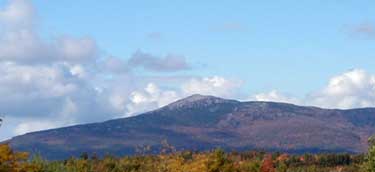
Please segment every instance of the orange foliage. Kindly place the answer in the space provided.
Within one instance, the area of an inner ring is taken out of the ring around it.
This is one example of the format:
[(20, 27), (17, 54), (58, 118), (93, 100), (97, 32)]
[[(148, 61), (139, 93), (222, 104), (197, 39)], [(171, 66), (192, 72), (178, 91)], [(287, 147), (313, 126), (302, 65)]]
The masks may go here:
[(277, 156), (277, 161), (285, 161), (289, 159), (289, 155), (287, 154), (281, 154), (278, 158)]
[(264, 172), (275, 172), (275, 169), (272, 157), (272, 155), (266, 155), (264, 159), (263, 160), (261, 167), (261, 170), (259, 171)]

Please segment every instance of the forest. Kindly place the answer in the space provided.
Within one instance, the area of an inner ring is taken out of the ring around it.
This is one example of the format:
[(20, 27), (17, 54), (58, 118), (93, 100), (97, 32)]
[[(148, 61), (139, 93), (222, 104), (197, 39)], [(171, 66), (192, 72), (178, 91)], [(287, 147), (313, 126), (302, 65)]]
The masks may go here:
[(99, 157), (94, 154), (84, 153), (79, 157), (72, 157), (68, 159), (59, 161), (49, 161), (38, 155), (30, 157), (27, 152), (16, 152), (12, 150), (10, 146), (3, 143), (0, 147), (0, 172), (375, 172), (375, 146), (370, 146), (368, 153), (364, 154), (314, 154), (292, 155), (276, 152), (255, 151), (235, 152), (226, 152), (221, 149), (203, 152), (181, 151), (175, 151), (172, 146), (167, 145), (159, 155), (149, 155), (141, 151), (136, 156), (116, 157), (109, 155), (103, 157)]

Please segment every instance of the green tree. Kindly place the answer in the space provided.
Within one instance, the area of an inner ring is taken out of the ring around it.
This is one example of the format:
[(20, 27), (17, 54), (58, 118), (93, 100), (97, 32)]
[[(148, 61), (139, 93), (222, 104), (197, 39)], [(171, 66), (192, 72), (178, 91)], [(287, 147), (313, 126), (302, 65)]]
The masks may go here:
[(375, 172), (375, 137), (373, 136), (371, 137), (370, 137), (368, 141), (369, 143), (369, 149), (365, 159), (364, 167), (365, 171), (371, 172)]
[(230, 172), (234, 171), (232, 162), (228, 159), (226, 153), (221, 149), (216, 149), (212, 154), (210, 158), (210, 160), (208, 164), (208, 171), (211, 172)]
[(279, 162), (277, 165), (276, 172), (287, 172), (288, 167), (287, 166), (285, 163), (286, 162)]

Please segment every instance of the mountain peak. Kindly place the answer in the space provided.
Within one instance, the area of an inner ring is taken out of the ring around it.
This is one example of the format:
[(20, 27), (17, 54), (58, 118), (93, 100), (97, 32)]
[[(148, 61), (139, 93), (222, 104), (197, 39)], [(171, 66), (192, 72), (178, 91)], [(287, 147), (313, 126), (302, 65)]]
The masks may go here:
[(206, 106), (214, 104), (227, 103), (232, 103), (237, 102), (239, 101), (225, 99), (213, 96), (208, 95), (194, 94), (190, 96), (172, 103), (167, 106), (169, 109), (173, 109), (185, 107), (200, 106)]
[(207, 99), (222, 99), (217, 97), (206, 95), (198, 94), (194, 94), (192, 95), (187, 97), (181, 100), (188, 101), (197, 101)]
[(27, 151), (40, 154), (52, 160), (59, 159), (65, 159), (71, 156), (78, 156), (83, 152), (95, 152), (102, 156), (109, 153), (119, 156), (135, 154), (134, 148), (140, 145), (148, 145), (152, 147), (151, 152), (157, 152), (163, 149), (162, 141), (166, 140), (179, 150), (209, 150), (219, 147), (228, 150), (260, 149), (264, 150), (283, 151), (291, 153), (322, 152), (336, 152), (359, 153), (367, 149), (367, 138), (375, 133), (375, 108), (369, 109), (335, 110), (311, 108), (282, 103), (266, 102), (242, 102), (211, 96), (195, 94), (147, 114), (140, 115), (129, 118), (113, 120), (101, 123), (74, 126), (31, 133), (13, 138), (8, 142), (16, 151)]

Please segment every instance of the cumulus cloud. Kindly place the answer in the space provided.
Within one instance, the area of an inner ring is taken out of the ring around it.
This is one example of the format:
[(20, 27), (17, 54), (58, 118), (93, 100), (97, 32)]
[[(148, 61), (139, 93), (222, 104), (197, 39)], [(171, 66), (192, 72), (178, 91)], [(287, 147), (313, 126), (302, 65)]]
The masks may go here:
[(20, 63), (42, 63), (67, 62), (72, 63), (93, 62), (98, 56), (98, 49), (96, 43), (93, 39), (85, 37), (79, 38), (69, 37), (67, 36), (61, 37), (51, 42), (43, 40), (36, 32), (28, 30), (17, 32), (3, 32), (0, 41), (0, 60), (5, 61), (14, 61)]
[(114, 74), (122, 74), (127, 73), (131, 71), (131, 69), (128, 65), (126, 61), (119, 58), (113, 57), (107, 57), (109, 58), (102, 59), (101, 63), (99, 63), (100, 67), (103, 72), (106, 72)]
[(50, 129), (63, 126), (62, 124), (53, 121), (47, 120), (39, 120), (37, 121), (33, 121), (23, 122), (17, 125), (14, 132), (17, 135), (21, 135), (30, 132), (42, 130)]
[(91, 38), (87, 37), (80, 38), (68, 37), (65, 36), (58, 39), (56, 43), (56, 50), (61, 57), (59, 58), (64, 61), (75, 62), (83, 63), (81, 62), (95, 62), (95, 61), (99, 54), (98, 53), (98, 48), (95, 41)]
[(6, 125), (1, 128), (13, 133), (7, 135), (1, 134), (0, 137), (8, 137), (9, 135), (22, 134), (27, 132), (81, 123), (96, 122), (137, 113), (148, 110), (153, 107), (160, 107), (178, 98), (182, 94), (169, 90), (165, 90), (154, 84), (149, 83), (145, 89), (140, 89), (139, 85), (142, 85), (149, 80), (136, 75), (132, 70), (138, 68), (153, 71), (171, 72), (190, 69), (189, 65), (184, 57), (170, 55), (161, 58), (138, 51), (128, 60), (112, 57), (103, 57), (95, 40), (89, 37), (75, 37), (68, 35), (58, 36), (54, 39), (47, 39), (39, 35), (36, 24), (36, 12), (29, 0), (9, 0), (5, 7), (0, 9), (0, 97), (7, 97), (0, 100), (0, 113), (6, 116), (5, 123), (13, 125)]
[(191, 67), (184, 57), (183, 56), (169, 55), (166, 56), (161, 58), (160, 57), (156, 57), (150, 54), (145, 53), (141, 51), (137, 51), (137, 52), (133, 54), (129, 61), (128, 60), (130, 66), (135, 67), (139, 67), (143, 68), (147, 70), (162, 72), (178, 71), (187, 70), (191, 69)]
[(22, 30), (26, 30), (30, 29), (34, 25), (35, 10), (31, 4), (30, 1), (26, 0), (12, 0), (7, 6), (1, 9), (0, 10), (0, 21), (3, 27), (8, 30), (17, 31)]
[[(35, 28), (36, 13), (30, 1), (22, 0), (10, 0), (5, 7), (0, 9), (0, 96), (4, 98), (0, 100), (0, 113), (5, 115), (9, 119), (16, 119), (17, 123), (12, 126), (19, 126), (13, 130), (14, 134), (22, 133), (34, 126), (33, 130), (65, 125), (81, 122), (92, 122), (111, 118), (111, 116), (102, 116), (112, 110), (106, 107), (105, 99), (96, 88), (94, 83), (97, 79), (95, 71), (100, 70), (96, 68), (99, 57), (98, 47), (94, 39), (87, 37), (83, 37), (79, 38), (66, 35), (53, 40), (43, 39), (38, 33)], [(39, 125), (37, 121), (43, 121), (43, 124), (49, 125)], [(55, 121), (62, 121), (57, 124)], [(111, 113), (112, 117), (116, 114)]]
[(250, 98), (250, 100), (262, 101), (279, 102), (289, 103), (296, 104), (301, 104), (300, 100), (297, 100), (299, 99), (292, 97), (294, 96), (289, 96), (285, 94), (281, 93), (276, 90), (273, 90), (267, 93), (261, 93), (257, 94)]
[(375, 107), (375, 75), (372, 75), (361, 69), (354, 69), (349, 71), (333, 77), (329, 80), (328, 84), (323, 88), (312, 92), (305, 96), (304, 98), (300, 99), (282, 94), (277, 91), (272, 91), (269, 93), (260, 93), (253, 96), (249, 99), (263, 101), (271, 101), (292, 103), (296, 104), (329, 108), (336, 108), (347, 109), (352, 108)]
[(46, 51), (50, 51), (49, 50), (48, 46), (43, 43), (39, 38), (34, 29), (35, 15), (35, 11), (33, 7), (30, 3), (30, 1), (22, 0), (11, 0), (5, 7), (0, 9), (0, 28), (0, 60), (27, 60), (31, 61), (36, 59), (34, 58), (37, 57), (48, 56)]
[(133, 91), (130, 95), (130, 103), (126, 105), (127, 115), (134, 115), (134, 114), (147, 111), (151, 109), (155, 109), (166, 105), (178, 99), (182, 96), (179, 92), (172, 90), (161, 90), (157, 85), (153, 83), (149, 83), (143, 90)]
[(126, 107), (128, 116), (130, 115), (141, 112), (162, 107), (179, 99), (189, 96), (193, 94), (197, 94), (210, 95), (222, 97), (235, 97), (238, 93), (238, 89), (241, 85), (240, 81), (229, 80), (219, 76), (212, 76), (214, 77), (192, 78), (180, 84), (180, 86), (174, 89), (162, 89), (154, 83), (149, 83), (144, 89), (131, 92), (130, 97), (130, 101)]
[(234, 95), (236, 95), (236, 91), (238, 91), (238, 88), (242, 85), (242, 81), (229, 80), (223, 77), (217, 76), (212, 76), (214, 77), (210, 77), (198, 78), (199, 79), (194, 78), (182, 85), (182, 90), (185, 95), (194, 94), (201, 94), (217, 96), (224, 97), (230, 97)]
[(11, 61), (19, 63), (48, 63), (61, 62), (78, 63), (92, 61), (98, 57), (98, 48), (95, 41), (88, 37), (77, 38), (69, 36), (62, 36), (48, 41), (42, 38), (35, 29), (36, 13), (30, 1), (24, 0), (10, 0), (6, 6), (0, 10), (0, 25), (2, 29), (0, 31), (0, 61)]
[(74, 85), (70, 83), (65, 81), (68, 69), (63, 66), (56, 67), (44, 66), (37, 66), (19, 65), (10, 61), (5, 63), (1, 63), (0, 71), (2, 76), (0, 79), (0, 82), (2, 86), (1, 89), (8, 89), (1, 92), (6, 93), (10, 93), (17, 92), (23, 96), (26, 95), (41, 95), (44, 97), (51, 97), (60, 96), (69, 92), (75, 89)]
[(375, 106), (375, 76), (370, 74), (363, 70), (359, 69), (355, 69), (331, 78), (327, 86), (321, 90), (311, 94), (306, 98), (309, 103), (319, 106), (323, 107), (340, 108), (345, 108), (364, 107)]

